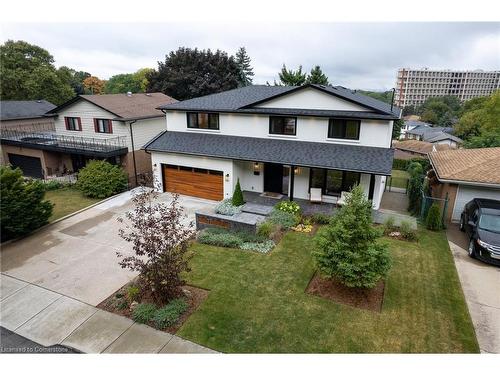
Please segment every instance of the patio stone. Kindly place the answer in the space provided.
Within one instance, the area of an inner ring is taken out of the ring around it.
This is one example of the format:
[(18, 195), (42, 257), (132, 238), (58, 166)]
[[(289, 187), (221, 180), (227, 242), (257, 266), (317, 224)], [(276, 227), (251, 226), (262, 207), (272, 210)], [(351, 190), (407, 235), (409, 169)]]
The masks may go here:
[(210, 354), (219, 353), (213, 350), (194, 343), (183, 339), (177, 336), (173, 336), (166, 346), (159, 352), (162, 353), (192, 354), (196, 353), (203, 354)]
[(173, 337), (171, 334), (157, 330), (142, 324), (134, 323), (130, 328), (107, 348), (103, 353), (158, 353)]
[(88, 318), (98, 310), (89, 305), (67, 297), (62, 297), (49, 306), (16, 330), (16, 333), (45, 346), (50, 346), (58, 344), (69, 335)]
[(3, 274), (1, 274), (0, 285), (0, 300), (2, 300), (8, 297), (24, 287), (28, 285), (27, 283), (11, 277)]
[(60, 295), (51, 291), (32, 285), (28, 285), (12, 295), (4, 299), (0, 303), (0, 325), (12, 331), (14, 331), (23, 324), (48, 306), (59, 298), (60, 298)]
[(249, 202), (242, 206), (242, 212), (252, 213), (260, 215), (266, 216), (270, 214), (274, 206), (270, 205), (266, 205)]
[(94, 315), (80, 326), (68, 337), (61, 344), (71, 347), (86, 353), (99, 353), (104, 350), (129, 328), (133, 325), (133, 321), (127, 318), (114, 314), (100, 310), (98, 310)]

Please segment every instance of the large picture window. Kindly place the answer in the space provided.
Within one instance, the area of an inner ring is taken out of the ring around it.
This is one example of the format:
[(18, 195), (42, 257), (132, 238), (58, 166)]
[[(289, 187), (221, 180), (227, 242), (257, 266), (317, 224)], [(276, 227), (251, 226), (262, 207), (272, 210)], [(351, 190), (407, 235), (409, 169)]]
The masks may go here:
[(349, 191), (355, 185), (359, 183), (360, 179), (360, 173), (354, 172), (335, 170), (331, 170), (315, 168), (311, 168), (310, 177), (310, 188), (321, 188), (324, 195), (339, 195), (343, 191)]
[(100, 133), (112, 133), (112, 121), (108, 119), (94, 119), (94, 122), (95, 132)]
[(269, 131), (270, 134), (289, 135), (296, 135), (296, 117), (286, 117), (270, 116)]
[(334, 119), (333, 119), (329, 120), (328, 134), (328, 138), (347, 139), (355, 140), (359, 140), (360, 122), (359, 120)]
[(187, 115), (187, 128), (202, 129), (219, 130), (219, 113), (208, 113), (189, 112)]

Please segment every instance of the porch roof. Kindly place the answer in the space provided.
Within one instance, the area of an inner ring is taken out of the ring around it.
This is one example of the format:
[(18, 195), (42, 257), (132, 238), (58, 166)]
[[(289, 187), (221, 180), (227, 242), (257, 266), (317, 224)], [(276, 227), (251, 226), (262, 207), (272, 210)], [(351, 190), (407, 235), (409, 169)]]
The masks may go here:
[(265, 138), (259, 138), (188, 132), (179, 132), (165, 131), (143, 147), (148, 151), (177, 153), (258, 162), (265, 162), (307, 167), (312, 167), (352, 171), (382, 175), (391, 175), (394, 150), (387, 148), (313, 142)]

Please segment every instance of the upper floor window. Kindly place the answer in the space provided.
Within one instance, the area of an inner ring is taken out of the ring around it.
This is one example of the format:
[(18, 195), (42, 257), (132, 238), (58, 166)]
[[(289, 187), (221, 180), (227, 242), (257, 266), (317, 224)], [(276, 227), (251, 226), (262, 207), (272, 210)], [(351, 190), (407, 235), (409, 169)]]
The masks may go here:
[(64, 117), (66, 130), (75, 131), (80, 131), (82, 130), (81, 125), (81, 121), (80, 117)]
[(328, 138), (348, 139), (353, 140), (359, 140), (360, 122), (359, 120), (334, 119), (333, 119), (329, 120), (328, 134)]
[(296, 118), (292, 117), (270, 116), (269, 129), (269, 134), (290, 135), (296, 135)]
[(95, 132), (100, 133), (113, 133), (112, 128), (112, 121), (108, 119), (94, 119), (94, 122)]
[(187, 115), (187, 127), (190, 128), (202, 129), (219, 130), (219, 113), (204, 113), (188, 112)]

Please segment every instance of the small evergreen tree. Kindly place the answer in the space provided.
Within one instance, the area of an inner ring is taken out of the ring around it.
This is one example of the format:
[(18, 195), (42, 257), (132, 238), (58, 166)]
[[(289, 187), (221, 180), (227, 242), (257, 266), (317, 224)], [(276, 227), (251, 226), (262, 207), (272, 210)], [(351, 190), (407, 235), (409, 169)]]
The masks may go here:
[(433, 203), (429, 210), (427, 214), (426, 221), (426, 225), (427, 229), (435, 231), (440, 230), (442, 227), (440, 213), (440, 208), (438, 204), (437, 203)]
[(253, 78), (254, 74), (253, 69), (251, 65), (251, 60), (246, 51), (245, 47), (240, 47), (235, 56), (235, 61), (239, 69), (239, 87), (242, 87), (252, 85)]
[(48, 201), (43, 200), (45, 191), (41, 182), (36, 180), (30, 181), (25, 181), (20, 169), (14, 169), (4, 166), (0, 166), (1, 206), (0, 212), (1, 232), (1, 240), (3, 241), (18, 237), (29, 233), (47, 223), (52, 213), (53, 205)]
[(366, 199), (360, 185), (351, 190), (351, 195), (338, 214), (332, 218), (330, 224), (319, 233), (315, 240), (315, 249), (312, 254), (320, 271), (328, 277), (333, 277), (349, 287), (373, 288), (379, 280), (387, 275), (391, 265), (391, 260), (386, 245), (376, 241), (380, 235), (379, 231), (373, 227), (371, 213), (372, 209), (371, 202)]
[[(284, 63), (279, 75), (280, 81), (278, 85), (289, 86), (300, 86), (305, 84), (306, 80), (306, 73), (302, 73), (302, 66), (299, 66), (299, 69), (295, 71), (286, 68)], [(275, 84), (276, 86), (276, 81)]]
[(306, 83), (313, 84), (329, 85), (328, 78), (322, 71), (320, 67), (321, 66), (316, 65), (311, 71), (309, 75), (306, 80)]
[(244, 204), (245, 203), (244, 200), (243, 195), (240, 184), (239, 178), (238, 177), (237, 183), (235, 187), (232, 199), (232, 202), (233, 206), (240, 206)]

